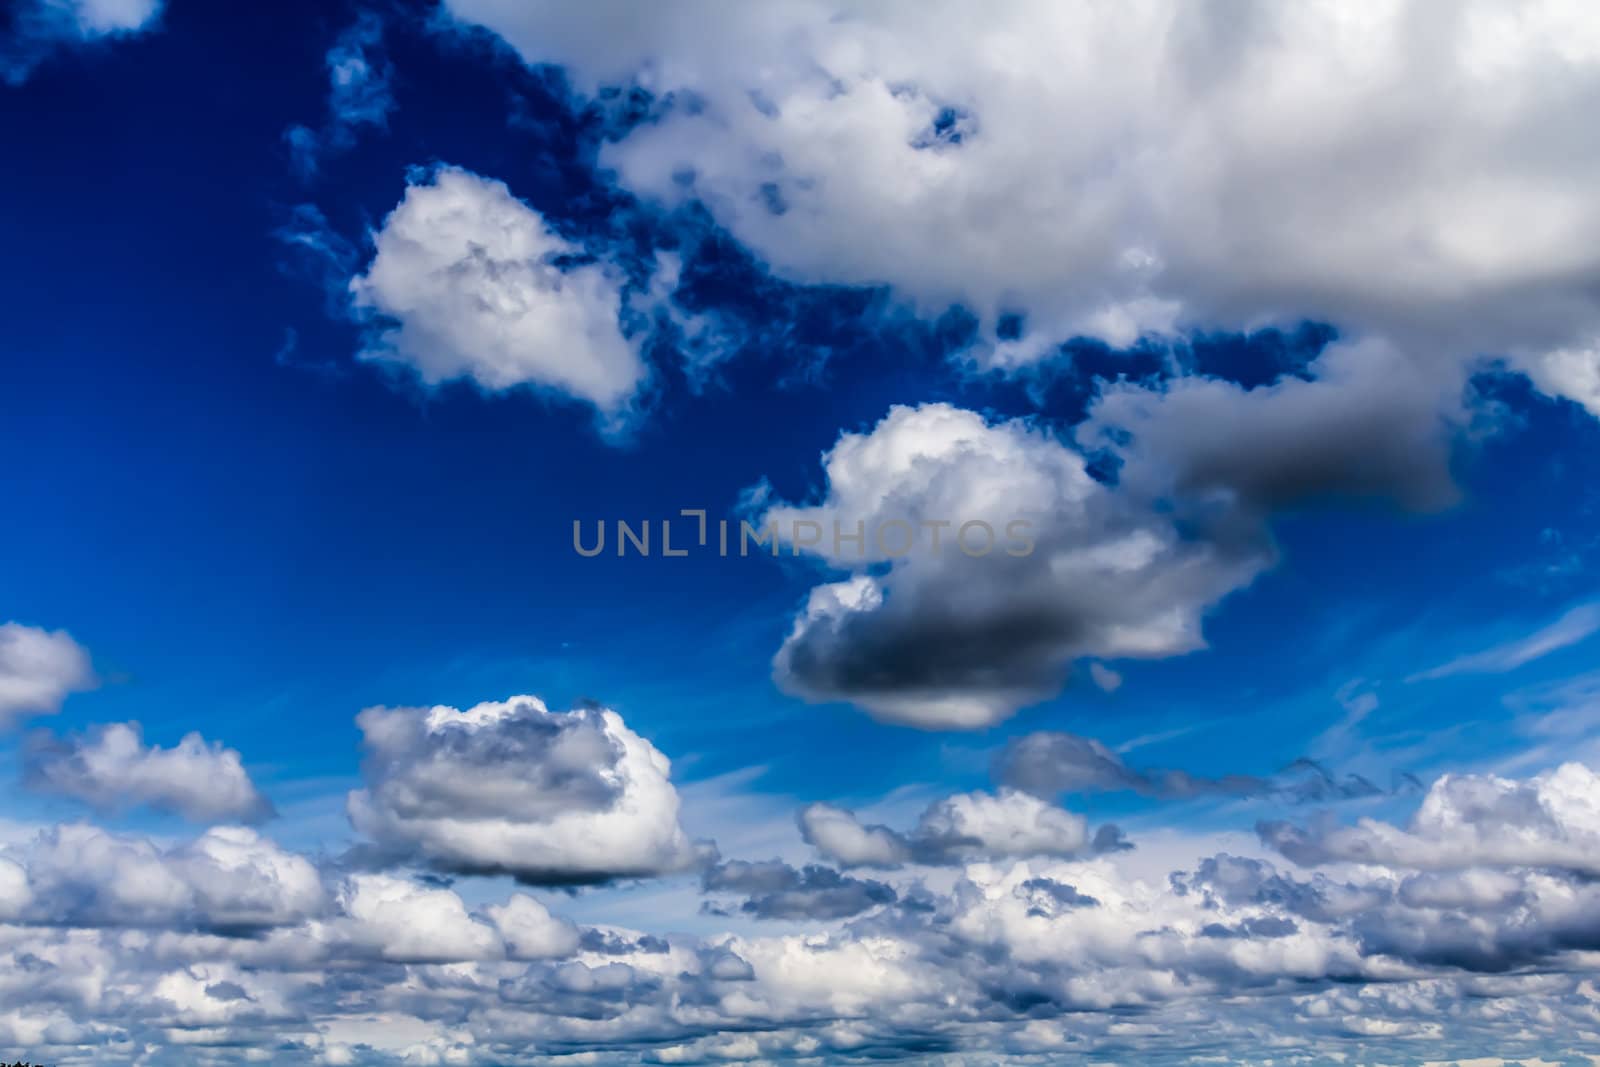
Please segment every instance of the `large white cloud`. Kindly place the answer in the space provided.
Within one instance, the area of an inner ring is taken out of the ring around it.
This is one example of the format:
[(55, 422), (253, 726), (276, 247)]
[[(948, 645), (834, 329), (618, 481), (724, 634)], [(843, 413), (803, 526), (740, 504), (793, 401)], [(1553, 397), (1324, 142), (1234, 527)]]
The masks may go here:
[(621, 281), (602, 263), (560, 264), (559, 259), (581, 256), (583, 250), (551, 229), (539, 213), (511, 195), (504, 183), (446, 166), (414, 182), (374, 236), (375, 254), (365, 273), (350, 281), (351, 298), (357, 311), (376, 316), (375, 328), (363, 357), (408, 365), (428, 385), (466, 378), (489, 391), (529, 385), (592, 404), (603, 416), (619, 420), (648, 373), (635, 341), (623, 335), (619, 319), (622, 311)]
[(197, 732), (188, 733), (172, 749), (144, 743), (139, 723), (112, 723), (94, 728), (89, 735), (61, 739), (43, 736), (32, 739), (26, 754), (26, 783), (32, 788), (75, 798), (107, 811), (138, 805), (174, 812), (197, 822), (254, 821), (270, 816), (273, 807), (252, 781), (237, 751), (206, 740)]
[(88, 653), (63, 630), (49, 631), (12, 622), (0, 625), (0, 730), (8, 729), (25, 715), (56, 713), (69, 693), (91, 687), (95, 681)]
[(1591, 283), (1600, 261), (1600, 206), (1589, 189), (1600, 148), (1585, 132), (1600, 103), (1600, 16), (1579, 0), (1541, 0), (1511, 7), (1485, 0), (1442, 7), (1419, 1), (1352, 6), (1332, 0), (1286, 6), (1263, 0), (1219, 8), (1156, 0), (1116, 4), (1024, 2), (993, 9), (962, 5), (800, 0), (730, 10), (709, 2), (642, 17), (620, 5), (523, 4), (512, 0), (449, 0), (451, 12), (499, 33), (529, 61), (562, 64), (582, 88), (631, 82), (687, 102), (609, 146), (600, 159), (636, 192), (672, 203), (693, 197), (780, 272), (803, 281), (887, 284), (930, 308), (961, 302), (981, 315), (989, 338), (1007, 312), (1027, 316), (1025, 336), (991, 346), (994, 362), (1026, 362), (1073, 333), (1126, 343), (1141, 334), (1309, 317), (1395, 338), (1413, 360), (1461, 360), (1480, 352), (1511, 353), (1546, 388), (1595, 406), (1600, 314)]
[(698, 858), (678, 823), (679, 798), (669, 778), (670, 761), (612, 711), (594, 708), (552, 713), (536, 697), (520, 696), (459, 711), (453, 708), (369, 708), (357, 716), (365, 744), (367, 787), (349, 794), (351, 823), (384, 851), (452, 870), (507, 873), (532, 883), (564, 884), (653, 875), (685, 868)]

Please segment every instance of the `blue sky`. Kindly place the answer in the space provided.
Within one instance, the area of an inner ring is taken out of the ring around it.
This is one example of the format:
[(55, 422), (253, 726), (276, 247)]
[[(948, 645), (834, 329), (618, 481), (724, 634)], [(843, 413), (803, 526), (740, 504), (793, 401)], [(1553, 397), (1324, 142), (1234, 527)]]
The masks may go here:
[[(1353, 55), (1288, 15), (1273, 46), (1222, 19), (1202, 33), (1163, 4), (1078, 27), (1103, 49), (1069, 74), (1023, 48), (1018, 88), (952, 40), (1075, 39), (1066, 13), (870, 17), (856, 39), (801, 5), (725, 20), (702, 8), (656, 19), (489, 3), (221, 5), (30, 1), (10, 16), (0, 127), (8, 294), (0, 359), (0, 624), (0, 768), (16, 783), (0, 823), (19, 877), (0, 976), (30, 953), (67, 977), (71, 931), (166, 928), (192, 940), (165, 960), (106, 963), (125, 1008), (103, 1011), (63, 993), (0, 1010), (0, 1047), (54, 1062), (170, 1062), (180, 1041), (220, 1064), (248, 1049), (329, 1063), (659, 1061), (1150, 1062), (1212, 1053), (1252, 1063), (1264, 1033), (1292, 1034), (1287, 1062), (1588, 1061), (1600, 1052), (1591, 928), (1541, 910), (1561, 876), (1581, 901), (1594, 871), (1575, 859), (1494, 851), (1496, 834), (1580, 845), (1596, 834), (1595, 559), (1600, 533), (1593, 242), (1600, 218), (1574, 138), (1600, 84), (1592, 54), (1575, 49), (1567, 82), (1536, 71), (1561, 40), (1596, 41), (1593, 16), (1543, 9), (1485, 76), (1469, 19), (1438, 66), (1402, 60), (1415, 43), (1384, 23), (1374, 84), (1402, 93), (1393, 123), (1421, 146), (1389, 150), (1357, 87), (1274, 79), (1274, 58), (1314, 73)], [(780, 558), (578, 556), (572, 522), (771, 515), (927, 516), (953, 502), (1042, 522), (1053, 569), (1009, 572), (952, 556), (858, 567), (786, 544)], [(241, 821), (285, 896), (222, 948), (197, 943), (228, 924), (214, 899), (154, 921), (105, 887), (134, 874), (64, 865), (58, 823), (130, 843), (191, 880), (196, 838)], [(997, 1007), (945, 1022), (895, 980), (823, 1000), (782, 961), (806, 937), (826, 939), (823, 985), (891, 942), (933, 953), (910, 903), (925, 891), (946, 928), (989, 926)], [(1383, 931), (1207, 893), (1255, 957), (1216, 961), (1190, 893), (1140, 897), (1221, 853), (1390, 896)], [(1124, 908), (1103, 927), (1183, 933), (1175, 948), (1084, 967), (1091, 928), (973, 912), (972, 898), (1042, 881)], [(1087, 86), (1118, 92), (1119, 48), (1167, 20), (1172, 43), (1146, 58), (1214, 88), (1181, 130), (1136, 86), (1121, 86), (1121, 136), (1077, 111)], [(517, 949), (506, 900), (528, 899), (538, 937), (663, 937), (703, 1018), (664, 1008), (652, 949)], [(1569, 1023), (1512, 1026), (1458, 1013), (1484, 982), (1518, 982), (1571, 1008)], [(1471, 888), (1515, 878), (1529, 949), (1487, 904), (1400, 906), (1451, 877)], [(360, 995), (289, 969), (268, 945), (303, 936), (366, 983)], [(1227, 53), (1266, 100), (1313, 109), (1312, 134), (1256, 122), (1216, 57)], [(763, 1010), (742, 1015), (711, 965), (719, 949), (752, 966)], [(806, 598), (853, 575), (889, 600), (818, 616)], [(850, 441), (923, 451), (913, 466), (838, 467)], [(1447, 1042), (1390, 999), (1395, 982), (1457, 1017)], [(1406, 942), (1398, 929), (1473, 929), (1474, 952)], [(486, 794), (431, 797), (431, 769), (485, 782)], [(1115, 824), (1132, 850), (1053, 838)], [(451, 973), (466, 1005), (404, 993)], [(503, 708), (445, 728), (417, 708)], [(1512, 102), (1499, 125), (1472, 117), (1478, 91)], [(548, 1024), (530, 1036), (496, 1015), (519, 1002)], [(625, 735), (671, 758), (670, 781), (647, 770)], [(435, 930), (443, 947), (404, 954), (401, 927)], [(1222, 1046), (1188, 1044), (1197, 1017), (1219, 1019)], [(1391, 1019), (1388, 1030), (1312, 1023), (1330, 1014)], [(1375, 825), (1405, 835), (1406, 847), (1349, 842)], [(853, 811), (849, 841), (818, 828), (832, 810)], [(392, 742), (358, 711), (399, 708)], [(112, 755), (107, 725), (135, 723), (139, 740)], [(1081, 963), (1027, 959), (1030, 939)], [(1037, 751), (1047, 787), (1014, 770)], [(611, 762), (583, 767), (553, 737)], [(1077, 980), (1122, 992), (1083, 1001)], [(1158, 559), (1117, 569), (1153, 539)]]

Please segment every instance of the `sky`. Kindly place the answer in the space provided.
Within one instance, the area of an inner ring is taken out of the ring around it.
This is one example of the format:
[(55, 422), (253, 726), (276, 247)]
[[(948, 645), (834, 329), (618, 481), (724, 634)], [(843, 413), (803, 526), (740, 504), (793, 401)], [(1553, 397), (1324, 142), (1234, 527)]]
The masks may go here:
[(1600, 16), (1580, 2), (858, 4), (803, 0), (744, 5), (382, 0), (217, 5), (194, 0), (14, 0), (0, 16), (0, 244), (7, 250), (0, 358), (0, 1058), (71, 1064), (1434, 1064), (1600, 1064), (1600, 298)]

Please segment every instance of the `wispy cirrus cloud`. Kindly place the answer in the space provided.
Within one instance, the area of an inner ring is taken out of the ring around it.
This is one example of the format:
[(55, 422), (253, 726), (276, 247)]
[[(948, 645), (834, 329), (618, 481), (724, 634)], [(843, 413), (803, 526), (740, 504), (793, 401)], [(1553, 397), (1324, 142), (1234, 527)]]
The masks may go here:
[(1586, 603), (1570, 609), (1556, 620), (1528, 635), (1453, 659), (1438, 666), (1409, 676), (1406, 681), (1411, 682), (1432, 680), (1463, 674), (1495, 674), (1509, 672), (1526, 664), (1583, 642), (1600, 630), (1600, 604)]

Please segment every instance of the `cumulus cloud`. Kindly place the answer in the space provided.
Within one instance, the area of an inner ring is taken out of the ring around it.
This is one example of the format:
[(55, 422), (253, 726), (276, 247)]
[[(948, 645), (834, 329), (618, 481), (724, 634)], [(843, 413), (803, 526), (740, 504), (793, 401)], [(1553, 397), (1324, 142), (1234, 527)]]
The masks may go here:
[(0, 869), (0, 901), (10, 898), (10, 919), (53, 924), (140, 926), (229, 930), (288, 925), (318, 913), (325, 903), (321, 877), (310, 862), (243, 827), (216, 827), (189, 843), (165, 850), (142, 838), (117, 836), (87, 824), (68, 824), (42, 832), (28, 844), (7, 849)]
[(669, 779), (670, 761), (612, 711), (589, 707), (553, 713), (536, 697), (520, 696), (459, 711), (453, 708), (368, 708), (356, 718), (364, 737), (366, 788), (350, 793), (347, 807), (353, 825), (387, 855), (413, 858), (444, 870), (509, 874), (533, 884), (575, 884), (654, 875), (682, 869), (697, 861), (697, 853), (678, 824), (679, 798)]
[(192, 731), (172, 748), (144, 744), (140, 724), (131, 722), (96, 726), (88, 734), (63, 738), (42, 734), (31, 738), (25, 753), (25, 782), (32, 789), (75, 798), (107, 812), (138, 805), (176, 813), (195, 822), (258, 821), (274, 813), (270, 802), (259, 791), (244, 768), (239, 753)]
[(1431, 785), (1407, 827), (1368, 818), (1349, 826), (1323, 824), (1305, 828), (1282, 822), (1263, 822), (1258, 829), (1263, 841), (1297, 863), (1312, 865), (1340, 862), (1382, 864), (1403, 869), (1438, 870), (1502, 866), (1548, 867), (1594, 875), (1600, 874), (1600, 776), (1584, 764), (1568, 763), (1523, 780), (1471, 774), (1443, 775)]
[(576, 951), (580, 943), (580, 936), (576, 927), (566, 920), (553, 915), (538, 901), (525, 893), (515, 893), (504, 904), (488, 907), (487, 913), (504, 939), (508, 957), (519, 959), (536, 959), (568, 956)]
[(932, 802), (909, 833), (902, 834), (882, 825), (863, 826), (849, 810), (822, 803), (808, 805), (797, 815), (803, 838), (824, 857), (845, 867), (893, 868), (906, 863), (935, 866), (1028, 856), (1070, 857), (1126, 847), (1117, 828), (1106, 825), (1091, 837), (1084, 817), (1052, 805), (1026, 792), (1004, 787), (994, 793), (979, 791), (952, 795)]
[[(1070, 443), (1025, 420), (994, 421), (944, 403), (895, 408), (867, 433), (844, 433), (823, 459), (826, 493), (815, 505), (770, 505), (761, 517), (773, 535), (851, 576), (813, 588), (775, 660), (775, 678), (784, 689), (811, 700), (847, 700), (884, 720), (928, 728), (980, 728), (1055, 693), (1075, 660), (1089, 659), (1093, 682), (1110, 690), (1120, 678), (1097, 658), (1165, 658), (1204, 648), (1203, 619), (1226, 595), (1248, 584), (1277, 558), (1269, 521), (1283, 509), (1331, 499), (1376, 501), (1413, 511), (1437, 510), (1457, 499), (1450, 465), (1458, 432), (1472, 420), (1464, 377), (1394, 369), (1391, 349), (1379, 341), (1330, 344), (1299, 376), (1252, 388), (1204, 376), (1104, 387)], [(1090, 455), (1114, 460), (1115, 478), (1095, 475)]]
[[(1600, 212), (1588, 188), (1597, 150), (1572, 138), (1600, 103), (1600, 24), (1583, 5), (1547, 0), (1508, 10), (1487, 0), (1440, 10), (1419, 0), (1356, 10), (1332, 0), (1290, 7), (1258, 1), (1216, 10), (1164, 0), (1118, 5), (1022, 3), (991, 13), (944, 2), (933, 7), (793, 1), (730, 14), (714, 4), (619, 24), (608, 4), (572, 11), (500, 0), (450, 0), (449, 11), (499, 34), (530, 62), (561, 64), (581, 89), (637, 84), (661, 99), (686, 101), (608, 145), (600, 158), (632, 191), (671, 205), (694, 199), (779, 272), (798, 281), (888, 285), (925, 308), (964, 304), (982, 319), (989, 361), (1008, 366), (1036, 359), (1073, 334), (1126, 344), (1142, 334), (1313, 317), (1356, 333), (1387, 335), (1403, 345), (1395, 360), (1460, 362), (1484, 351), (1509, 354), (1545, 388), (1593, 405), (1600, 309), (1592, 295)], [(1018, 339), (999, 328), (1008, 317), (1027, 326)]]
[[(961, 839), (986, 845), (953, 856), (948, 870), (889, 872), (868, 879), (777, 862), (721, 864), (704, 878), (707, 891), (741, 917), (778, 917), (800, 928), (778, 934), (663, 935), (614, 927), (578, 930), (523, 893), (477, 911), (437, 880), (358, 871), (324, 891), (311, 865), (242, 830), (215, 830), (195, 843), (166, 849), (84, 827), (62, 827), (0, 857), (0, 1031), (57, 1061), (123, 1062), (144, 1045), (203, 1047), (219, 1063), (241, 1062), (262, 1046), (341, 1063), (515, 1061), (596, 1052), (670, 1064), (727, 1058), (919, 1060), (948, 1053), (1000, 1064), (1066, 1058), (1182, 1063), (1223, 1050), (1270, 1047), (1278, 1058), (1398, 1062), (1421, 1047), (1446, 1062), (1490, 1047), (1523, 1060), (1550, 1053), (1549, 1034), (1583, 1048), (1597, 995), (1589, 961), (1600, 938), (1600, 890), (1591, 872), (1548, 865), (1540, 851), (1423, 869), (1371, 861), (1296, 873), (1237, 834), (1166, 834), (1140, 853), (1088, 848), (1071, 855), (1032, 855), (1041, 823), (1004, 795), (941, 800), (904, 841)], [(1540, 792), (1572, 837), (1594, 782), (1567, 767), (1506, 785)], [(1432, 820), (1500, 838), (1507, 805), (1467, 801), (1442, 781), (1453, 807)], [(1083, 832), (1043, 831), (1046, 840), (1082, 840)]]
[(0, 625), (0, 730), (10, 729), (25, 715), (57, 713), (67, 694), (93, 687), (95, 680), (88, 653), (63, 630), (49, 631), (12, 622)]
[[(984, 726), (1055, 692), (1078, 657), (1165, 657), (1202, 648), (1201, 621), (1206, 608), (1252, 579), (1271, 559), (1270, 545), (1257, 527), (1241, 537), (1202, 539), (1184, 535), (1172, 517), (1093, 478), (1083, 455), (1020, 419), (991, 425), (976, 413), (941, 404), (894, 408), (869, 434), (845, 433), (823, 460), (828, 486), (826, 498), (813, 506), (772, 506), (763, 521), (800, 546), (795, 530), (824, 532), (806, 549), (835, 566), (860, 572), (813, 590), (775, 660), (775, 676), (783, 688), (812, 700), (849, 700), (885, 720), (932, 728)], [(864, 546), (846, 539), (864, 530)]]
[(581, 262), (585, 251), (550, 228), (540, 214), (513, 196), (505, 184), (458, 168), (444, 167), (414, 181), (373, 238), (375, 253), (366, 271), (349, 282), (353, 307), (374, 323), (363, 357), (410, 367), (427, 386), (462, 378), (492, 392), (527, 385), (590, 404), (606, 419), (620, 419), (648, 373), (635, 341), (621, 332), (622, 281), (598, 261)]
[(444, 962), (495, 958), (502, 954), (504, 945), (495, 927), (471, 917), (459, 895), (447, 889), (424, 887), (406, 879), (379, 874), (352, 876), (341, 889), (338, 902), (342, 916), (331, 924), (334, 935), (347, 945), (391, 962)]
[(163, 6), (163, 0), (19, 0), (8, 15), (8, 32), (0, 31), (0, 76), (13, 85), (21, 84), (37, 65), (57, 49), (141, 33), (154, 28)]
[(909, 843), (898, 833), (884, 825), (862, 825), (851, 811), (825, 803), (813, 803), (800, 810), (797, 817), (803, 838), (821, 853), (843, 866), (890, 868), (909, 861), (911, 853)]

